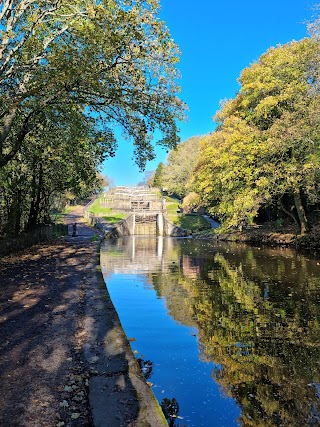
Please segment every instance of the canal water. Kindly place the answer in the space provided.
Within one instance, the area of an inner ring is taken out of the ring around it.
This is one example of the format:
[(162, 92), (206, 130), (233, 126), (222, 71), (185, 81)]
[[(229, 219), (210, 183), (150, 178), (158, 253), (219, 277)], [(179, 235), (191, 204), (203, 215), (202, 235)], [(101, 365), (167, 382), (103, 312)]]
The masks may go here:
[(131, 346), (155, 395), (164, 408), (172, 426), (201, 427), (227, 427), (320, 426), (320, 258), (315, 254), (303, 255), (289, 249), (256, 248), (238, 244), (226, 244), (187, 239), (135, 236), (118, 239), (114, 242), (105, 242), (101, 251), (101, 264), (107, 287)]

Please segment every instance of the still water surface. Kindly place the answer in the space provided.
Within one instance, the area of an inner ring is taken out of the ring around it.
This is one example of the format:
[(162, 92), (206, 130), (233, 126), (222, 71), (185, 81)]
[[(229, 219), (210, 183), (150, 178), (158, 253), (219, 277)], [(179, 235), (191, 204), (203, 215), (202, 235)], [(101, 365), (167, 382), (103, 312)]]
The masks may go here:
[(122, 238), (114, 242), (105, 242), (101, 252), (101, 263), (107, 287), (137, 358), (143, 360), (145, 375), (160, 403), (175, 398), (179, 406), (178, 417), (171, 420), (171, 426), (203, 427), (227, 427), (320, 426), (320, 258), (305, 256), (289, 249), (255, 248), (243, 245), (227, 244), (181, 239), (139, 236)]

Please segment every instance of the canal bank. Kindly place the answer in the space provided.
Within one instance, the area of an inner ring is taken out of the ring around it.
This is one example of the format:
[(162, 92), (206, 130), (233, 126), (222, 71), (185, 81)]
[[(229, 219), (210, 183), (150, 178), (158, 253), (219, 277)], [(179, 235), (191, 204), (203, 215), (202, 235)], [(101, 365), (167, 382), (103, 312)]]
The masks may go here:
[(198, 239), (226, 242), (245, 243), (256, 246), (258, 245), (291, 247), (297, 249), (315, 249), (320, 250), (320, 227), (319, 220), (312, 225), (311, 231), (304, 235), (299, 235), (293, 226), (281, 229), (270, 226), (255, 226), (239, 231), (233, 231), (218, 234), (215, 230), (206, 231), (193, 234), (193, 238)]
[[(0, 265), (2, 279), (0, 301), (2, 310), (0, 318), (1, 325), (0, 356), (0, 424), (10, 426), (95, 426), (119, 426), (155, 427), (167, 425), (157, 401), (142, 375), (104, 284), (99, 265), (99, 235), (90, 227), (80, 220), (81, 212), (77, 211), (67, 217), (70, 229), (68, 238), (37, 246), (2, 259)], [(76, 221), (78, 236), (71, 237), (72, 225)]]

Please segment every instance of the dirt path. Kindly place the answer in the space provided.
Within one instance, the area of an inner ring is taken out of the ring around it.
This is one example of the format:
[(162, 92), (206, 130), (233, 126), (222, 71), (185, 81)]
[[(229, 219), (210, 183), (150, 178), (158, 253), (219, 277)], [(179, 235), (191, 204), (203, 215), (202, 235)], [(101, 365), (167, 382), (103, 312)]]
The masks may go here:
[[(68, 216), (69, 234), (67, 238), (33, 248), (0, 260), (0, 425), (11, 427), (61, 426), (91, 427), (152, 426), (156, 427), (166, 425), (152, 394), (141, 375), (116, 313), (106, 291), (98, 265), (98, 234), (80, 219), (82, 212), (80, 207)], [(73, 222), (77, 222), (78, 237), (71, 237)]]

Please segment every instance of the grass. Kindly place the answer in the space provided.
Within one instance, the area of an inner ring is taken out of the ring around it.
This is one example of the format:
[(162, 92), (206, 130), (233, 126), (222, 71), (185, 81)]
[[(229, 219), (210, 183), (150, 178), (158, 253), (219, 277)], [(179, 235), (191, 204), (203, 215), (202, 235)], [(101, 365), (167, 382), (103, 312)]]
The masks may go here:
[(112, 214), (110, 215), (103, 215), (102, 218), (108, 222), (112, 224), (114, 224), (118, 222), (127, 216), (127, 214), (123, 213), (118, 213), (112, 212)]
[(165, 196), (166, 202), (167, 216), (170, 221), (182, 228), (191, 232), (196, 232), (204, 230), (211, 229), (211, 227), (208, 221), (200, 215), (196, 214), (186, 214), (180, 213), (180, 206), (179, 201), (169, 196)]
[(122, 219), (126, 217), (127, 214), (123, 213), (115, 212), (110, 208), (102, 207), (100, 205), (100, 198), (98, 198), (90, 205), (89, 210), (89, 212), (98, 215), (108, 222), (109, 223), (114, 224), (118, 222)]
[(167, 215), (170, 221), (175, 222), (178, 220), (179, 212), (180, 212), (179, 201), (168, 196), (165, 196), (166, 201), (166, 205)]
[(208, 221), (200, 215), (196, 214), (178, 214), (178, 218), (173, 222), (182, 228), (189, 231), (194, 232), (211, 229), (211, 227)]
[(101, 207), (100, 204), (100, 198), (97, 198), (90, 206), (88, 211), (91, 213), (96, 214), (110, 214), (112, 211), (112, 209), (110, 208)]

